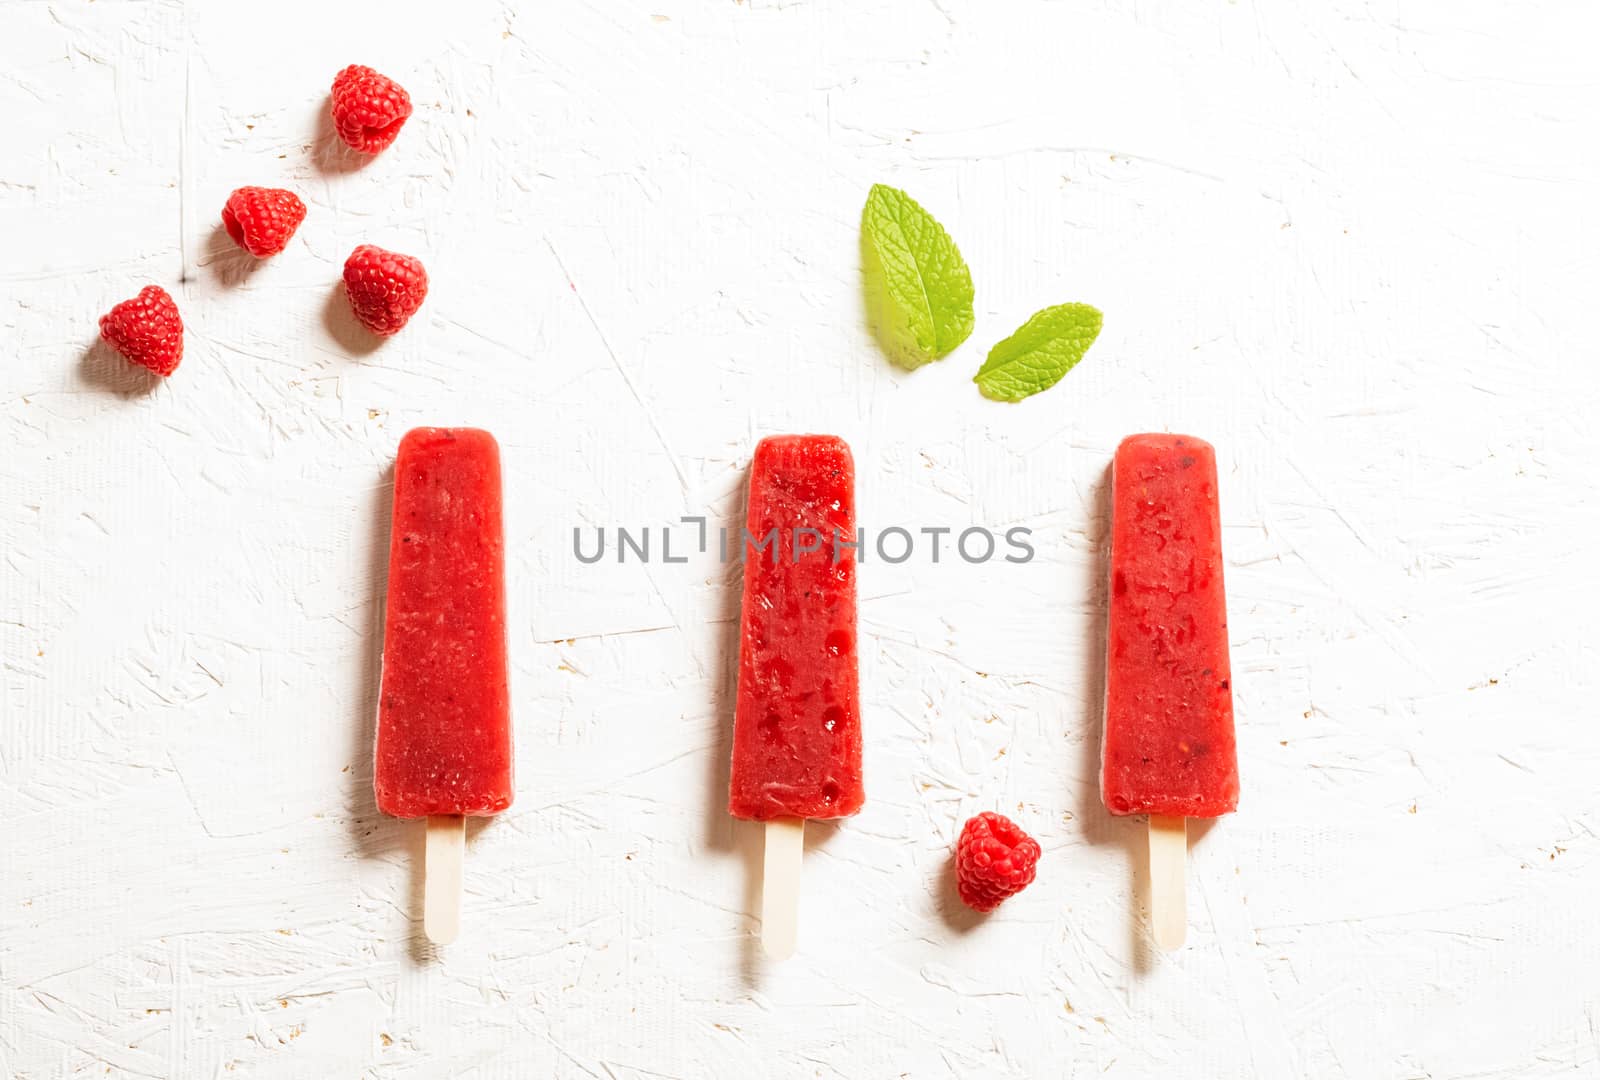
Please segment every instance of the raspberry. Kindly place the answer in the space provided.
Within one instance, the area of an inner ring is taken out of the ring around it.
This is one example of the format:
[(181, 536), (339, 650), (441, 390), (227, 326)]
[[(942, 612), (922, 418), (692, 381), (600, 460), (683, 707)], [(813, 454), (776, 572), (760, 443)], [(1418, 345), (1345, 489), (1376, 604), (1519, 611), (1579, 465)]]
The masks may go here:
[(183, 348), (183, 324), (175, 303), (166, 291), (156, 286), (145, 286), (136, 297), (117, 304), (99, 320), (101, 335), (127, 359), (162, 376), (169, 376), (180, 364)]
[(1002, 901), (1019, 892), (1034, 881), (1041, 850), (1039, 844), (1009, 819), (997, 813), (984, 812), (970, 819), (963, 828), (957, 847), (957, 868), (958, 888), (961, 898), (969, 907), (981, 912), (992, 912)]
[(331, 90), (332, 115), (339, 137), (351, 147), (363, 153), (376, 154), (393, 143), (405, 121), (413, 112), (410, 96), (400, 85), (370, 68), (360, 65), (350, 65), (336, 75)]
[(229, 235), (239, 246), (258, 258), (274, 255), (283, 250), (306, 215), (306, 206), (294, 193), (287, 190), (256, 187), (240, 187), (230, 195), (222, 211), (222, 220)]
[(347, 292), (357, 319), (376, 334), (387, 337), (400, 330), (417, 310), (427, 295), (428, 279), (423, 265), (416, 258), (390, 252), (372, 245), (361, 245), (355, 249), (346, 261), (343, 274)]

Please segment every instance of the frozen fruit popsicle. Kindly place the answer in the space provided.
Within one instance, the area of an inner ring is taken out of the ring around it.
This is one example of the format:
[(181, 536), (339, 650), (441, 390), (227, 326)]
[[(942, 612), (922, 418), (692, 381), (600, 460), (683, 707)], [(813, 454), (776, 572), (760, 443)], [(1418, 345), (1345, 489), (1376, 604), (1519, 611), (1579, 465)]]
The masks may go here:
[(745, 545), (739, 672), (729, 804), (733, 816), (768, 822), (763, 937), (769, 952), (780, 958), (793, 950), (796, 912), (794, 904), (805, 819), (845, 817), (858, 811), (864, 800), (856, 632), (854, 470), (850, 450), (842, 439), (824, 434), (767, 437), (756, 448), (751, 470)]
[[(1210, 443), (1189, 436), (1146, 434), (1127, 437), (1119, 446), (1112, 466), (1112, 509), (1106, 693), (1101, 782), (1103, 801), (1111, 814), (1151, 814), (1152, 885), (1158, 940), (1181, 934), (1185, 817), (1215, 817), (1236, 809), (1238, 790), (1215, 453)], [(1178, 918), (1176, 926), (1162, 923), (1169, 913), (1175, 858)]]
[(449, 907), (453, 902), (458, 923), (463, 817), (496, 814), (512, 803), (512, 754), (507, 663), (501, 478), (498, 445), (488, 432), (473, 429), (417, 428), (402, 438), (396, 462), (385, 631), (375, 757), (375, 792), (380, 810), (404, 818), (428, 817), (426, 930), (454, 937)]

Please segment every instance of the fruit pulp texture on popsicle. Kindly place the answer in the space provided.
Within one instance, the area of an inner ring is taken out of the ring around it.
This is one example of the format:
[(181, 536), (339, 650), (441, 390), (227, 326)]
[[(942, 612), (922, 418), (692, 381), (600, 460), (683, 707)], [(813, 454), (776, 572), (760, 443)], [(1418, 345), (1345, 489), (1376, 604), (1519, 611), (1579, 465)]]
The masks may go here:
[(1113, 461), (1107, 681), (1101, 779), (1103, 802), (1113, 814), (1156, 814), (1193, 817), (1214, 817), (1236, 809), (1238, 786), (1215, 454), (1211, 444), (1189, 436), (1148, 434), (1127, 437), (1120, 445)]
[(450, 814), (489, 815), (505, 809), (513, 801), (512, 756), (507, 663), (501, 473), (498, 445), (488, 432), (472, 429), (418, 428), (403, 437), (396, 461), (383, 659), (376, 742), (375, 787), (378, 806), (383, 812), (403, 818)]
[[(837, 818), (854, 814), (864, 802), (857, 651), (856, 581), (855, 534), (853, 460), (845, 441), (830, 435), (790, 435), (765, 438), (757, 447), (751, 467), (747, 524), (743, 545), (744, 577), (738, 685), (729, 804), (732, 815), (746, 819)], [(757, 547), (776, 530), (776, 536), (764, 547)]]

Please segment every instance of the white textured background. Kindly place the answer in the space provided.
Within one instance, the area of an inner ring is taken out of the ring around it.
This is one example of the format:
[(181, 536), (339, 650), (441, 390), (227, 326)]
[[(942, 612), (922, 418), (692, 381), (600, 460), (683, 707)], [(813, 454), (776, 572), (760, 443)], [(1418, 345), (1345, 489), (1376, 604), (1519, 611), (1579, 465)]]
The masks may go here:
[[(1595, 298), (1600, 291), (1598, 14), (1588, 2), (928, 2), (607, 0), (520, 5), (451, 0), (381, 26), (373, 5), (0, 0), (0, 821), (0, 1077), (571, 1077), (1590, 1077), (1600, 1075), (1600, 734), (1596, 704)], [(1028, 566), (869, 562), (860, 575), (869, 806), (811, 848), (801, 955), (769, 970), (753, 945), (757, 832), (724, 814), (735, 578), (712, 564), (580, 567), (569, 553), (572, 526), (733, 520), (754, 440), (784, 430), (834, 430), (856, 448), (863, 524), (1032, 526), (1040, 557)], [(471, 839), (465, 937), (442, 954), (420, 942), (415, 874), (421, 830), (376, 814), (369, 783), (389, 464), (402, 431), (425, 422), (487, 425), (506, 451), (519, 799)], [(1121, 434), (1165, 427), (1211, 437), (1221, 453), (1244, 801), (1194, 846), (1191, 946), (1159, 957), (1143, 941), (1141, 823), (1108, 819), (1096, 796), (1103, 470)], [(979, 329), (954, 357), (908, 376), (886, 365), (862, 327), (856, 227), (869, 184), (903, 185), (949, 225), (974, 270)], [(1072, 299), (1105, 310), (1101, 340), (1061, 387), (1017, 407), (985, 402), (969, 381), (987, 348), (1039, 307)], [(1015, 814), (1046, 848), (1038, 884), (980, 925), (951, 906), (944, 874), (959, 822), (991, 806)], [(335, 289), (343, 256), (366, 240), (423, 257), (434, 289), (410, 328), (378, 349), (351, 322)], [(325, 87), (351, 61), (373, 64), (408, 86), (418, 110), (393, 149), (360, 168), (330, 140)], [(174, 292), (189, 328), (183, 368), (161, 386), (93, 345), (98, 314), (151, 281)], [(241, 183), (291, 186), (311, 207), (291, 250), (255, 268), (216, 226), (225, 195)]]

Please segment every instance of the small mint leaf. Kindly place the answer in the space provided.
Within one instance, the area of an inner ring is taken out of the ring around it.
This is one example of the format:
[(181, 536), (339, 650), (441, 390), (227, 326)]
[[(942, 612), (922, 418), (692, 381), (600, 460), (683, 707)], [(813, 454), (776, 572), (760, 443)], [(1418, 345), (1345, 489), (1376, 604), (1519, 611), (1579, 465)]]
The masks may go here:
[(1079, 362), (1096, 339), (1102, 327), (1102, 313), (1094, 307), (1079, 303), (1068, 303), (1040, 310), (1010, 336), (994, 346), (974, 379), (984, 396), (1000, 401), (1017, 402), (1054, 385)]
[(868, 308), (875, 335), (892, 360), (909, 370), (949, 354), (969, 336), (974, 326), (973, 289), (970, 272), (953, 240), (939, 222), (903, 191), (880, 184), (872, 187), (862, 214), (863, 269)]

